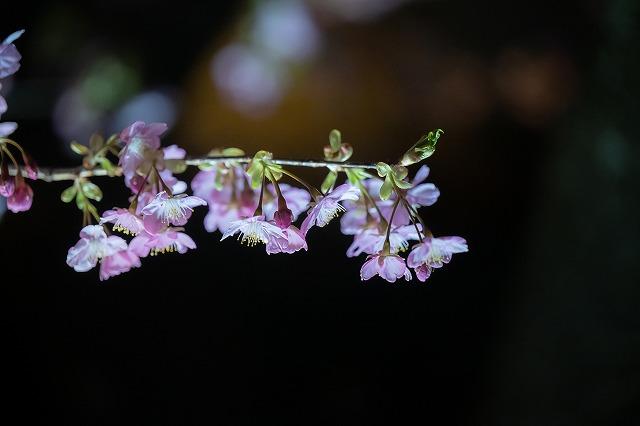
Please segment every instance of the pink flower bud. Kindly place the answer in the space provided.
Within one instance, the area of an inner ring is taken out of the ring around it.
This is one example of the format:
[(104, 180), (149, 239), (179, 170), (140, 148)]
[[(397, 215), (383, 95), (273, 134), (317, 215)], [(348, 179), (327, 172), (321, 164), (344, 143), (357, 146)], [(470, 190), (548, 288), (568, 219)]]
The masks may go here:
[(15, 180), (16, 184), (15, 189), (12, 195), (8, 197), (7, 202), (7, 208), (15, 213), (26, 211), (30, 209), (32, 204), (33, 198), (33, 192), (30, 186), (21, 178), (18, 178)]
[(285, 207), (278, 210), (274, 213), (274, 220), (277, 226), (282, 229), (286, 229), (290, 226), (293, 221), (293, 212), (289, 209)]

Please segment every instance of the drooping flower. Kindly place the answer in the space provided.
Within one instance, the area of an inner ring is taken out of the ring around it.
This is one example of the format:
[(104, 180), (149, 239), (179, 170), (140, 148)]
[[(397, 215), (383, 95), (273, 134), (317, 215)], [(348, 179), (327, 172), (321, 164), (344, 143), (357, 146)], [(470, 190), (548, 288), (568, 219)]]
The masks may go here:
[[(352, 257), (357, 256), (363, 253), (372, 254), (382, 251), (386, 237), (386, 230), (381, 230), (378, 226), (366, 229), (355, 236), (353, 242), (347, 251), (347, 256)], [(414, 225), (406, 225), (404, 226), (396, 227), (392, 229), (389, 235), (390, 249), (390, 253), (394, 254), (405, 251), (409, 248), (409, 241), (415, 240), (419, 240), (419, 236)], [(422, 228), (418, 224), (418, 229)]]
[(252, 247), (260, 243), (266, 244), (275, 239), (287, 239), (287, 236), (282, 229), (271, 222), (265, 220), (264, 214), (234, 221), (229, 224), (222, 236), (221, 241), (236, 234), (239, 234), (238, 238), (242, 244), (246, 243), (248, 246)]
[(398, 255), (377, 253), (373, 255), (368, 256), (360, 271), (361, 280), (368, 280), (374, 276), (377, 275), (391, 283), (395, 282), (399, 278), (404, 277), (408, 282), (412, 278), (410, 270), (408, 269), (404, 259)]
[(107, 280), (110, 277), (119, 275), (128, 271), (135, 267), (140, 267), (141, 263), (139, 257), (129, 249), (119, 251), (112, 255), (104, 257), (101, 262), (99, 276), (101, 281)]
[(430, 276), (432, 268), (440, 268), (445, 264), (450, 262), (453, 254), (467, 252), (468, 248), (465, 238), (454, 236), (434, 238), (436, 237), (426, 238), (422, 243), (416, 244), (407, 259), (407, 263), (411, 268), (415, 268), (419, 279), (424, 282)]
[(120, 140), (124, 142), (125, 146), (120, 153), (120, 159), (119, 163), (122, 167), (125, 178), (125, 182), (129, 182), (136, 174), (137, 169), (146, 161), (151, 162), (157, 159), (159, 155), (161, 160), (163, 153), (158, 153), (160, 146), (160, 137), (167, 129), (166, 123), (153, 123), (147, 124), (141, 121), (136, 121), (120, 133)]
[(192, 214), (195, 207), (208, 205), (205, 200), (195, 196), (189, 196), (182, 194), (175, 196), (169, 196), (164, 190), (156, 195), (154, 199), (145, 206), (141, 211), (144, 218), (145, 228), (150, 229), (157, 230), (164, 226), (172, 225), (179, 226), (185, 225)]
[(344, 184), (339, 186), (322, 198), (311, 208), (302, 224), (301, 229), (302, 233), (306, 235), (309, 229), (314, 225), (322, 227), (328, 224), (330, 220), (336, 217), (342, 212), (346, 210), (339, 202), (345, 200), (350, 200), (354, 201), (358, 199), (360, 192), (358, 189), (348, 184)]
[(80, 235), (80, 240), (73, 247), (69, 249), (67, 257), (67, 264), (78, 272), (85, 272), (95, 267), (99, 260), (123, 250), (127, 250), (127, 242), (118, 236), (107, 236), (101, 225), (88, 225), (81, 230)]
[(24, 180), (20, 174), (14, 178), (15, 187), (13, 191), (7, 199), (7, 208), (11, 211), (15, 213), (26, 211), (31, 208), (33, 200), (33, 190)]
[(15, 73), (20, 67), (21, 56), (13, 42), (19, 38), (24, 33), (24, 29), (20, 31), (17, 31), (8, 36), (0, 45), (0, 78), (5, 78)]
[(139, 257), (145, 257), (150, 254), (153, 256), (160, 254), (175, 252), (182, 254), (186, 253), (190, 249), (196, 249), (196, 244), (187, 234), (183, 233), (181, 228), (164, 227), (163, 229), (153, 233), (146, 229), (132, 240), (129, 246), (131, 251)]
[(108, 223), (113, 223), (113, 230), (121, 232), (127, 235), (131, 235), (135, 236), (144, 230), (143, 222), (141, 218), (127, 209), (115, 207), (116, 208), (104, 212), (100, 221), (101, 225)]
[(283, 253), (291, 254), (302, 249), (307, 250), (308, 248), (305, 238), (301, 231), (293, 225), (291, 225), (285, 229), (281, 228), (285, 238), (280, 238), (276, 237), (269, 240), (266, 245), (266, 251), (268, 254)]

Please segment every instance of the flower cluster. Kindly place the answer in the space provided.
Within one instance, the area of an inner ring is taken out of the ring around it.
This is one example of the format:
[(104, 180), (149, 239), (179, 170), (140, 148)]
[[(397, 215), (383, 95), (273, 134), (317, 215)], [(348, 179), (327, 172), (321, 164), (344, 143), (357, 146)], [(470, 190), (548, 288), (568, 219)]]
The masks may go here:
[[(173, 252), (184, 253), (188, 250), (197, 248), (195, 242), (183, 231), (195, 207), (204, 206), (208, 203), (201, 198), (184, 194), (187, 184), (175, 178), (169, 166), (172, 160), (183, 160), (186, 152), (175, 145), (162, 149), (160, 145), (160, 136), (168, 129), (164, 123), (153, 123), (135, 122), (121, 132), (117, 140), (120, 145), (119, 160), (125, 185), (132, 192), (129, 207), (115, 207), (98, 217), (99, 225), (86, 225), (80, 235), (80, 240), (69, 252), (67, 263), (77, 271), (86, 271), (96, 266), (99, 259), (101, 281), (140, 266), (140, 258)], [(86, 191), (87, 181), (76, 184), (75, 197), (81, 196), (83, 200), (89, 198), (100, 200)], [(106, 236), (106, 224), (112, 224), (112, 230), (133, 237), (129, 243), (117, 236)], [(85, 200), (81, 207), (87, 209)]]
[[(375, 165), (347, 163), (353, 153), (352, 146), (343, 142), (340, 131), (331, 130), (328, 144), (323, 150), (325, 162), (308, 162), (275, 160), (270, 152), (260, 151), (248, 158), (237, 147), (211, 151), (205, 159), (187, 159), (185, 150), (175, 145), (162, 148), (161, 139), (168, 129), (166, 124), (137, 121), (106, 140), (94, 134), (87, 145), (71, 142), (71, 149), (82, 157), (82, 166), (75, 174), (65, 170), (58, 179), (55, 172), (39, 172), (34, 162), (20, 144), (8, 138), (18, 127), (14, 122), (0, 123), (0, 195), (6, 197), (9, 210), (16, 212), (28, 210), (32, 205), (33, 191), (24, 179), (71, 180), (73, 184), (61, 193), (62, 202), (74, 202), (83, 215), (83, 225), (77, 243), (68, 250), (67, 264), (80, 273), (99, 266), (100, 281), (140, 267), (142, 258), (176, 252), (182, 254), (196, 248), (196, 242), (184, 231), (196, 207), (209, 207), (203, 225), (208, 232), (221, 232), (221, 241), (233, 236), (251, 248), (263, 243), (267, 254), (291, 254), (308, 249), (307, 236), (315, 228), (323, 228), (340, 216), (341, 233), (354, 238), (346, 253), (348, 257), (366, 255), (360, 274), (362, 281), (378, 276), (390, 282), (415, 277), (424, 282), (436, 268), (450, 262), (453, 254), (468, 251), (466, 241), (460, 237), (434, 237), (419, 214), (418, 209), (434, 205), (440, 194), (435, 185), (426, 182), (430, 169), (423, 165), (412, 180), (408, 179), (408, 166), (419, 163), (433, 154), (442, 130), (436, 130), (423, 136), (394, 164), (379, 163)], [(130, 195), (128, 205), (114, 207), (101, 213), (94, 203), (102, 201), (102, 191), (90, 178), (97, 175), (122, 176)], [(19, 70), (21, 57), (13, 42), (24, 33), (20, 31), (12, 34), (0, 44), (0, 80)], [(325, 166), (328, 172), (319, 189), (283, 166)], [(201, 168), (190, 183), (194, 195), (187, 195), (188, 184), (175, 176), (186, 171), (191, 164)], [(0, 95), (0, 116), (7, 111), (7, 102)], [(128, 240), (111, 232), (122, 233)], [(342, 173), (345, 180), (337, 183)]]
[[(24, 180), (22, 169), (30, 179), (37, 179), (38, 175), (37, 166), (29, 154), (16, 142), (8, 138), (17, 128), (17, 124), (13, 122), (0, 122), (0, 195), (7, 198), (7, 206), (9, 210), (15, 213), (29, 210), (32, 204), (33, 192), (29, 184)], [(15, 73), (20, 67), (21, 56), (13, 42), (19, 38), (24, 31), (18, 31), (8, 36), (0, 45), (0, 79), (8, 77)], [(0, 94), (0, 118), (7, 111), (8, 107), (6, 100)], [(15, 176), (10, 176), (9, 163), (11, 163), (15, 171)], [(21, 156), (23, 163), (22, 167), (17, 160)]]

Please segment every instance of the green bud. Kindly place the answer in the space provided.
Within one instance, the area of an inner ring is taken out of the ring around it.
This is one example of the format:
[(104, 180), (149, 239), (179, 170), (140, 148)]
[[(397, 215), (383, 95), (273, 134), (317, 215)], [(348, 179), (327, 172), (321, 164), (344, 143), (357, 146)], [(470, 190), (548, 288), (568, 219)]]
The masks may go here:
[(61, 194), (61, 199), (64, 203), (68, 203), (72, 201), (76, 195), (77, 193), (77, 189), (75, 185), (75, 184), (65, 189)]
[(380, 195), (381, 200), (387, 200), (391, 196), (394, 187), (393, 182), (391, 175), (388, 175), (385, 179), (383, 184), (380, 189), (379, 195)]
[(334, 152), (336, 152), (340, 150), (341, 146), (341, 132), (336, 129), (331, 130), (331, 131), (329, 135), (329, 139), (330, 145)]

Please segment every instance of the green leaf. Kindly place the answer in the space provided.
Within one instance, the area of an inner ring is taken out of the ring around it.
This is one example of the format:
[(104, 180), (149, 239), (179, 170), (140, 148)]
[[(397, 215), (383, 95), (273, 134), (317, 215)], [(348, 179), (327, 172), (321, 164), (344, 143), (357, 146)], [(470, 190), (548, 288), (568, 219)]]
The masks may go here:
[(393, 179), (395, 186), (396, 186), (401, 189), (408, 189), (412, 188), (413, 185), (410, 183), (402, 180), (398, 180), (398, 179), (394, 177)]
[(85, 155), (89, 153), (89, 147), (85, 146), (74, 141), (70, 143), (70, 147), (76, 154), (81, 155)]
[(436, 129), (421, 137), (412, 148), (405, 153), (401, 161), (402, 165), (406, 166), (417, 163), (431, 156), (435, 151), (437, 143), (440, 137), (445, 132), (441, 129)]
[(380, 162), (376, 164), (376, 168), (377, 172), (380, 177), (384, 177), (390, 174), (391, 174), (392, 170), (390, 166), (384, 162)]
[(379, 194), (382, 201), (383, 200), (388, 200), (391, 195), (393, 191), (393, 183), (392, 178), (391, 176), (387, 176), (384, 181), (383, 185), (381, 186)]
[(82, 193), (78, 192), (76, 196), (76, 204), (79, 210), (84, 210), (85, 205), (86, 203), (86, 199)]
[(104, 141), (103, 136), (97, 133), (94, 133), (90, 138), (89, 145), (90, 149), (95, 153), (96, 152), (102, 148), (104, 144)]
[(337, 172), (336, 172), (332, 170), (328, 173), (323, 182), (321, 185), (321, 191), (325, 194), (333, 187), (336, 181), (338, 175)]
[(332, 129), (329, 135), (329, 139), (330, 145), (334, 152), (338, 152), (340, 150), (341, 146), (341, 132), (336, 129)]
[(68, 203), (72, 201), (76, 195), (77, 193), (77, 188), (75, 184), (65, 189), (61, 194), (61, 199), (64, 203)]
[(99, 187), (90, 181), (86, 181), (81, 184), (82, 186), (82, 191), (87, 198), (92, 199), (96, 201), (101, 201), (103, 194)]

